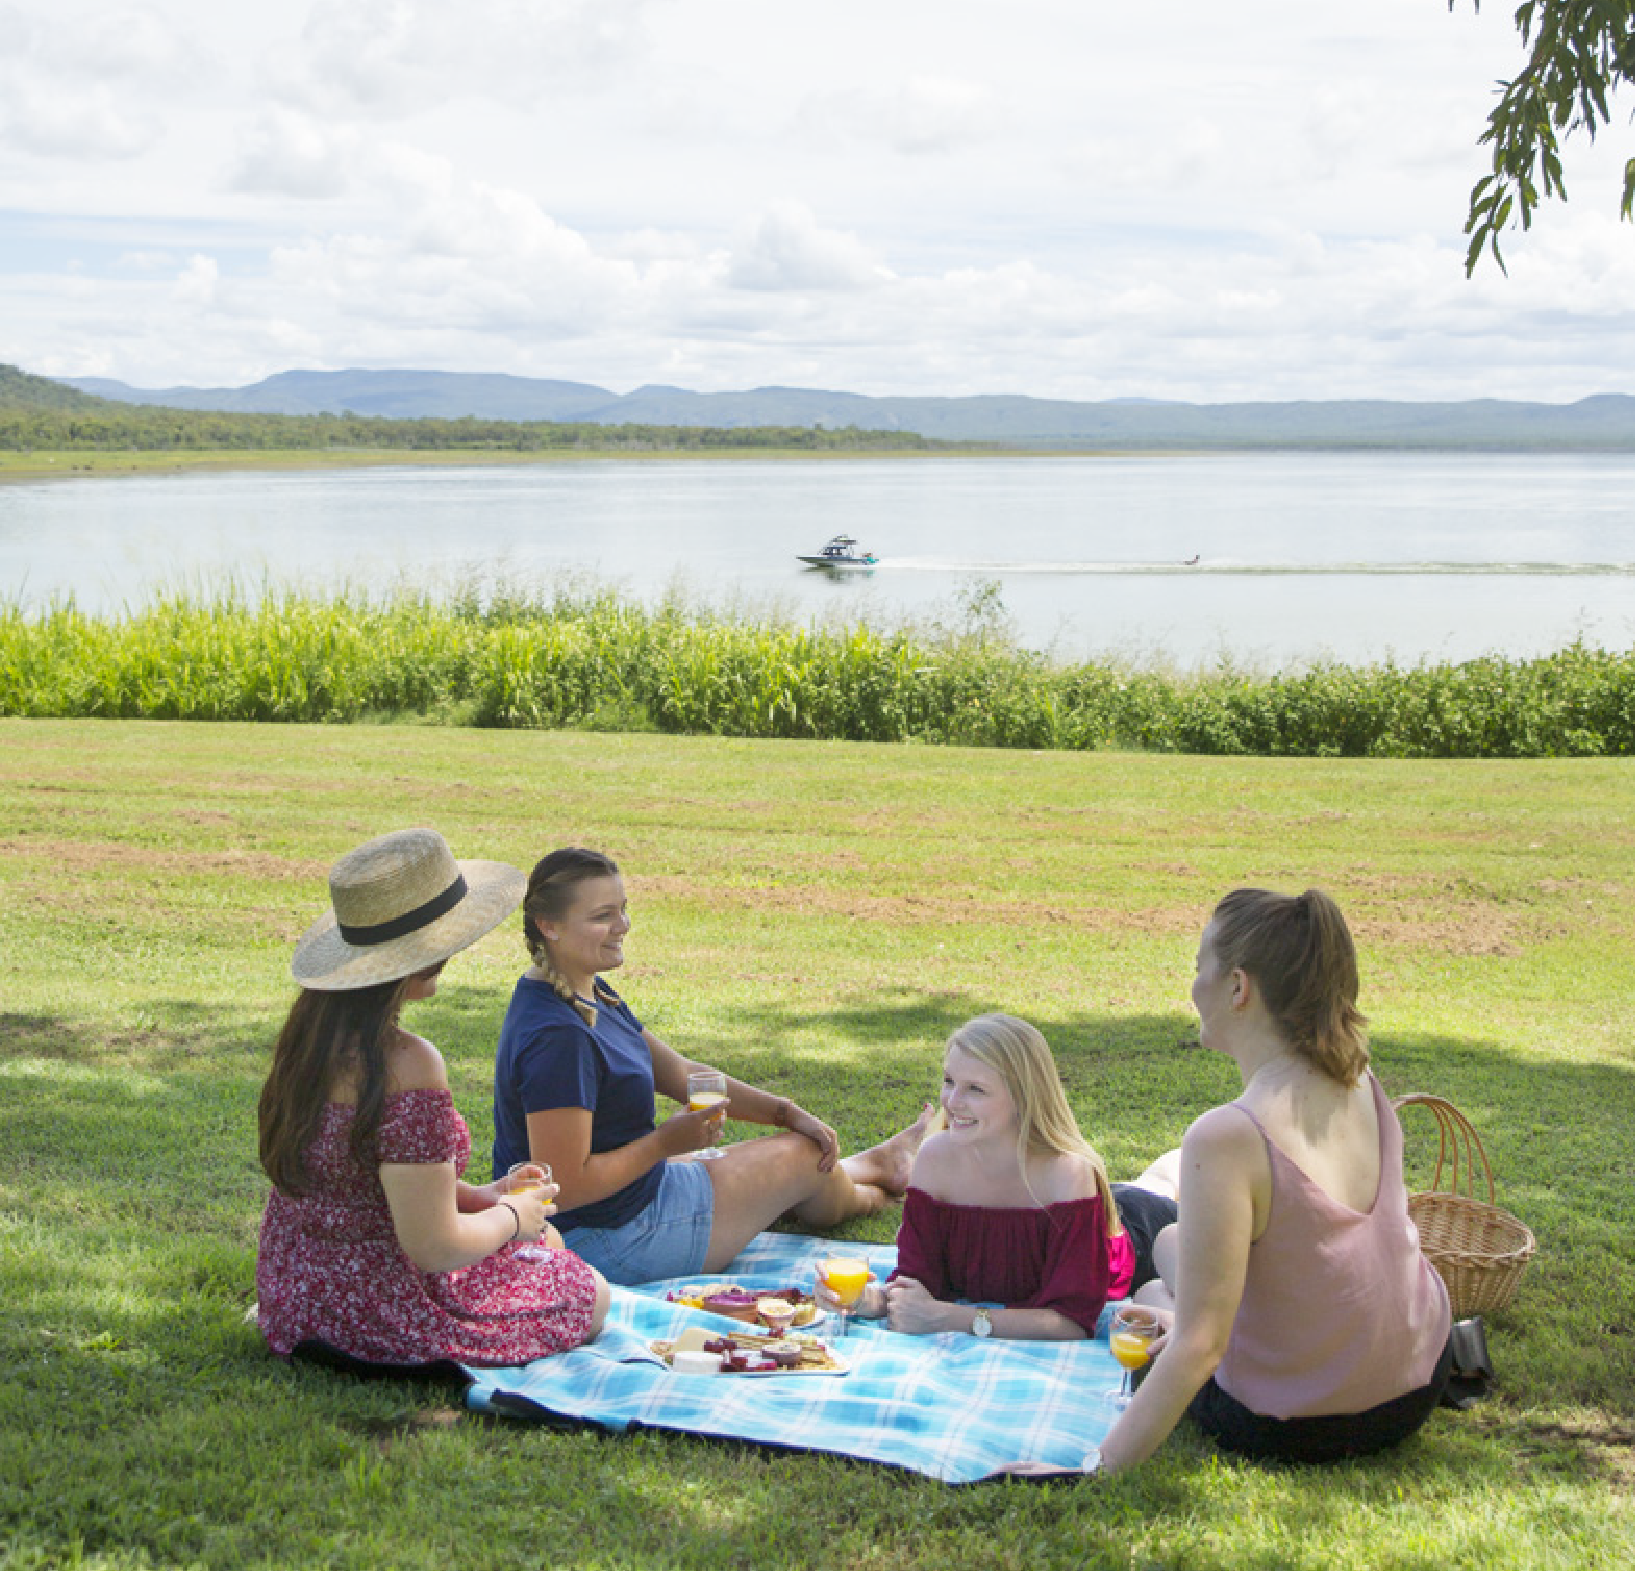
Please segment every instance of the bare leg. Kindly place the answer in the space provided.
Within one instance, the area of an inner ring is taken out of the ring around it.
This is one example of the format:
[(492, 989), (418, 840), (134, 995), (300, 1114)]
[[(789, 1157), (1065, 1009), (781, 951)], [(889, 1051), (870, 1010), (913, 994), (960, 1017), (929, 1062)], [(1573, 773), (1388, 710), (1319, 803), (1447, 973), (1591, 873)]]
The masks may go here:
[(757, 1233), (786, 1213), (808, 1226), (822, 1230), (880, 1210), (907, 1187), (908, 1175), (928, 1114), (924, 1112), (915, 1125), (875, 1147), (840, 1161), (828, 1174), (818, 1172), (818, 1148), (806, 1137), (787, 1132), (722, 1148), (721, 1159), (705, 1164), (714, 1189), (714, 1214), (705, 1265), (706, 1272), (721, 1271)]
[(1134, 1185), (1174, 1200), (1178, 1199), (1181, 1151), (1179, 1147), (1165, 1153), (1156, 1159), (1136, 1178), (1130, 1181)]
[(1174, 1223), (1160, 1230), (1153, 1243), (1153, 1258), (1158, 1277), (1144, 1285), (1134, 1296), (1136, 1302), (1171, 1309), (1175, 1308), (1175, 1290), (1178, 1253), (1178, 1229)]
[(925, 1136), (933, 1108), (927, 1103), (913, 1125), (873, 1147), (843, 1159), (838, 1165), (844, 1167), (855, 1184), (872, 1186), (895, 1198), (899, 1198), (906, 1192), (915, 1156)]
[(596, 1279), (596, 1293), (594, 1302), (592, 1319), (586, 1340), (594, 1339), (600, 1332), (603, 1327), (610, 1304), (610, 1292), (607, 1282), (600, 1272), (592, 1271)]

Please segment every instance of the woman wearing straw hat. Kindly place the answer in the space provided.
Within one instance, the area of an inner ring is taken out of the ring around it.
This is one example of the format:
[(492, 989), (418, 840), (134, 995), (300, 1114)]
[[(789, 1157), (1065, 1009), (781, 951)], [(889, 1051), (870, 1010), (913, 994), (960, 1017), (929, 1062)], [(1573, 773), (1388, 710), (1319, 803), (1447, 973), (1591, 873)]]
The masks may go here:
[(397, 1024), (404, 1003), (433, 996), (444, 963), (498, 925), (520, 903), (526, 884), (520, 871), (503, 863), (456, 860), (440, 834), (420, 828), (386, 835), (341, 858), (330, 873), (331, 908), (298, 943), (291, 972), (302, 989), (281, 1032), (259, 1104), (260, 1160), (275, 1185), (262, 1224), (257, 1271), (258, 1323), (274, 1352), (286, 1357), (302, 1342), (317, 1342), (363, 1361), (411, 1365), (446, 1359), (505, 1366), (566, 1350), (596, 1335), (607, 1309), (607, 1287), (597, 1272), (565, 1248), (547, 1221), (551, 1188), (518, 1195), (460, 1180), (471, 1149), (467, 1127), (452, 1105), (444, 1062), (434, 1046)]
[[(620, 1285), (722, 1270), (757, 1233), (784, 1214), (820, 1230), (875, 1211), (903, 1194), (930, 1109), (911, 1127), (870, 1149), (842, 1159), (834, 1130), (793, 1102), (726, 1076), (720, 1101), (709, 1111), (689, 1107), (688, 1077), (709, 1067), (686, 1059), (647, 1030), (600, 974), (623, 965), (623, 942), (631, 927), (620, 869), (602, 853), (570, 846), (542, 858), (530, 876), (524, 904), (524, 938), (534, 963), (518, 982), (501, 1031), (495, 1071), (495, 1172), (528, 1158), (549, 1162), (561, 1185), (562, 1225), (572, 1247)], [(678, 1160), (713, 1147), (727, 1114), (737, 1119), (773, 1127), (782, 1133), (731, 1145), (714, 1161)], [(656, 1092), (684, 1105), (661, 1123), (656, 1119)]]

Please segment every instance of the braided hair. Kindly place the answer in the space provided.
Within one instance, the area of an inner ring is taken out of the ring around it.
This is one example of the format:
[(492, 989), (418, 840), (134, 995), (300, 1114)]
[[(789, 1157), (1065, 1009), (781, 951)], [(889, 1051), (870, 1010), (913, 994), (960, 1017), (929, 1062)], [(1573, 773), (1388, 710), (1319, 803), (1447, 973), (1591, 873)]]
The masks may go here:
[[(592, 1028), (598, 1019), (595, 1003), (581, 998), (553, 962), (540, 923), (563, 919), (572, 904), (576, 886), (593, 879), (618, 876), (619, 869), (612, 859), (599, 852), (579, 847), (566, 847), (546, 855), (532, 870), (522, 908), (523, 937), (531, 959), (550, 988)], [(597, 981), (597, 996), (612, 1001)]]

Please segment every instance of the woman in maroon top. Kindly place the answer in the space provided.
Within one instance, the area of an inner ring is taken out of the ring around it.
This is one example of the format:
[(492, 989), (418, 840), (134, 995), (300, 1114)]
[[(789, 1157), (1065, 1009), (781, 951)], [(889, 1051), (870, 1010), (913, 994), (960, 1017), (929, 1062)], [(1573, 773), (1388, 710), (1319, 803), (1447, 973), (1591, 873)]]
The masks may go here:
[[(945, 1049), (941, 1128), (927, 1137), (915, 1159), (898, 1239), (898, 1269), (884, 1285), (870, 1285), (854, 1313), (887, 1319), (892, 1329), (913, 1334), (960, 1332), (1020, 1339), (1065, 1340), (1091, 1337), (1105, 1302), (1127, 1296), (1140, 1270), (1151, 1275), (1150, 1255), (1125, 1228), (1101, 1159), (1085, 1140), (1066, 1101), (1049, 1047), (1038, 1030), (1014, 1016), (996, 1014), (979, 1017), (953, 1033)], [(829, 1306), (836, 1302), (820, 1279), (816, 1296)]]

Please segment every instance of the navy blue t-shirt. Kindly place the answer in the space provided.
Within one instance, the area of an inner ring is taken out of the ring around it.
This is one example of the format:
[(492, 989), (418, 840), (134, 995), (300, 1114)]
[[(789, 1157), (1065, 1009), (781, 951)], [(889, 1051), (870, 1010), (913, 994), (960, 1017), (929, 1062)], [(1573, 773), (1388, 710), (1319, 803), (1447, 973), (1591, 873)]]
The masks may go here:
[[(494, 1106), (494, 1173), (497, 1178), (530, 1156), (527, 1117), (530, 1113), (567, 1107), (588, 1109), (592, 1114), (591, 1154), (621, 1148), (656, 1128), (652, 1058), (639, 1021), (623, 1002), (598, 1000), (596, 1027), (591, 1027), (545, 983), (525, 977), (519, 979), (502, 1026), (496, 1058)], [(661, 1181), (664, 1166), (660, 1162), (633, 1183), (600, 1200), (558, 1214), (552, 1219), (565, 1235), (580, 1227), (618, 1227), (640, 1213), (651, 1201)], [(611, 992), (601, 983), (599, 993)]]

